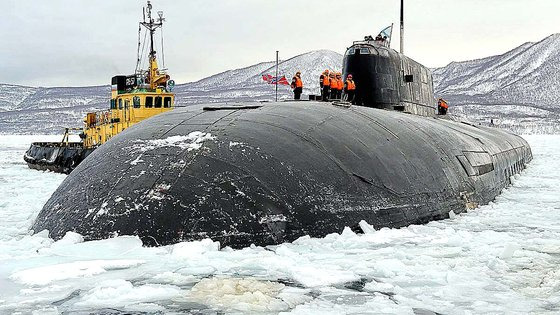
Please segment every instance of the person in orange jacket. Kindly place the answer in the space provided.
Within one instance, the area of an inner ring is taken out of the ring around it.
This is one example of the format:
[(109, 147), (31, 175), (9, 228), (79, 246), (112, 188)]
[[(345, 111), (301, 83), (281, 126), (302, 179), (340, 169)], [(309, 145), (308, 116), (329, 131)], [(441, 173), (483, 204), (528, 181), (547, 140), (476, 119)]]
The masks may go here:
[(443, 98), (439, 98), (438, 101), (438, 114), (441, 115), (446, 115), (448, 110), (448, 103)]
[(292, 80), (291, 87), (293, 89), (294, 95), (294, 99), (299, 101), (302, 93), (303, 85), (301, 77), (301, 72), (298, 71), (295, 75)]
[(336, 79), (334, 71), (329, 74), (330, 86), (330, 98), (331, 100), (335, 100), (337, 97), (338, 92), (337, 94), (338, 83)]
[(323, 101), (329, 101), (330, 85), (329, 70), (325, 70), (321, 75), (319, 79), (320, 83), (321, 92), (321, 96)]
[(337, 99), (341, 100), (342, 98), (342, 93), (344, 86), (343, 79), (342, 81), (342, 76), (340, 72), (338, 72), (337, 74), (336, 72), (337, 90)]
[(352, 74), (348, 74), (347, 79), (344, 85), (344, 89), (346, 97), (345, 97), (348, 102), (352, 103), (354, 102), (356, 86), (355, 81), (354, 83)]

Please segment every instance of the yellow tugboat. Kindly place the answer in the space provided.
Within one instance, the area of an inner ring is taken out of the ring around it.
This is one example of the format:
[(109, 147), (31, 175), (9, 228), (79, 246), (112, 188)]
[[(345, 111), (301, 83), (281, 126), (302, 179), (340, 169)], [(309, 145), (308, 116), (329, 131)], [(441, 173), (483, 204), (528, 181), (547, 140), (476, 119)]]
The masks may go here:
[(111, 96), (110, 109), (105, 111), (87, 113), (80, 135), (81, 142), (69, 142), (69, 134), (77, 128), (66, 128), (62, 142), (34, 142), (23, 157), (30, 168), (42, 170), (49, 170), (62, 173), (69, 173), (96, 148), (127, 128), (145, 119), (170, 110), (174, 108), (175, 97), (172, 91), (174, 82), (167, 73), (165, 69), (159, 69), (154, 46), (154, 36), (157, 29), (162, 27), (164, 20), (162, 11), (157, 12), (158, 18), (152, 17), (152, 6), (149, 0), (143, 13), (144, 18), (139, 27), (144, 27), (149, 39), (148, 70), (141, 69), (141, 64), (143, 57), (140, 51), (141, 44), (139, 35), (137, 66), (134, 75), (120, 75), (112, 77), (111, 86)]

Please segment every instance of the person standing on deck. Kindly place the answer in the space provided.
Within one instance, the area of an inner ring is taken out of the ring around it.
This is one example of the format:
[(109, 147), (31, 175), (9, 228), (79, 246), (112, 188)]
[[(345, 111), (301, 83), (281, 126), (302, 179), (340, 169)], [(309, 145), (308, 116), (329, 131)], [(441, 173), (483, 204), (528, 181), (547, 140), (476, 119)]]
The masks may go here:
[(352, 74), (348, 74), (347, 79), (344, 85), (344, 89), (346, 96), (346, 100), (351, 103), (353, 103), (355, 95), (356, 86), (354, 80), (353, 82), (353, 78)]
[(321, 75), (319, 79), (320, 83), (321, 92), (321, 96), (323, 101), (328, 101), (329, 99), (330, 87), (329, 70), (325, 70)]
[(340, 72), (339, 71), (336, 75), (337, 87), (337, 99), (341, 100), (342, 98), (342, 93), (344, 86), (343, 79), (342, 81), (342, 76)]
[(301, 77), (301, 72), (298, 71), (295, 75), (292, 80), (291, 86), (293, 90), (294, 94), (294, 99), (299, 101), (302, 93), (303, 85)]
[(443, 98), (439, 98), (438, 101), (438, 115), (446, 115), (449, 107), (447, 101), (446, 102)]
[(330, 99), (333, 100), (337, 98), (337, 95), (338, 83), (336, 79), (334, 71), (329, 74), (330, 88)]

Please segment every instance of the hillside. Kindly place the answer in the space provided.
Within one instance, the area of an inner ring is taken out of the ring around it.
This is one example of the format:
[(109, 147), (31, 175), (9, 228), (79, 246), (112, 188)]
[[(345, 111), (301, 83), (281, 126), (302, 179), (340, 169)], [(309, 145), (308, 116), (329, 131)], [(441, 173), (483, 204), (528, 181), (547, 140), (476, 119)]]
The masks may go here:
[[(235, 101), (254, 100), (269, 101), (274, 99), (274, 85), (267, 85), (262, 78), (263, 74), (275, 75), (275, 62), (264, 62), (249, 67), (223, 72), (196, 82), (179, 85), (176, 89), (178, 104), (189, 104), (202, 102), (223, 101)], [(318, 76), (326, 69), (336, 69), (341, 70), (342, 60), (342, 55), (328, 50), (320, 50), (302, 54), (280, 62), (278, 71), (280, 76), (285, 75), (290, 82), (296, 71), (301, 71), (304, 85), (304, 94), (317, 93), (319, 89)], [(292, 98), (290, 87), (279, 85), (279, 99)]]
[[(453, 62), (444, 67), (433, 70), (434, 83), (436, 94), (449, 100), (452, 104), (451, 113), (476, 122), (487, 123), (492, 119), (501, 126), (519, 132), (560, 132), (560, 92), (557, 88), (560, 84), (560, 34), (554, 34), (536, 43), (525, 43), (501, 55), (461, 62)], [(42, 88), (0, 84), (0, 133), (59, 133), (63, 126), (80, 127), (85, 112), (108, 109), (110, 86)], [(236, 102), (249, 100), (270, 101), (274, 99), (274, 85), (268, 85), (262, 79), (262, 74), (275, 74), (275, 63), (269, 61), (238, 69), (226, 71), (195, 82), (180, 84), (175, 87), (177, 107), (204, 102)], [(340, 70), (343, 56), (328, 49), (308, 52), (280, 62), (279, 75), (285, 75), (289, 81), (296, 71), (302, 71), (304, 84), (304, 99), (306, 94), (317, 94), (319, 89), (317, 78), (324, 69)], [(290, 87), (279, 86), (279, 99), (292, 98)]]
[(560, 84), (560, 34), (554, 34), (536, 43), (525, 43), (514, 49), (503, 54), (475, 60), (460, 62), (453, 62), (442, 68), (435, 69), (433, 73), (436, 95), (446, 98), (454, 105), (453, 112), (461, 116), (467, 117), (474, 121), (487, 122), (493, 119), (507, 128), (520, 132), (560, 132), (560, 92), (557, 88)]
[(551, 108), (560, 109), (560, 92), (557, 88), (560, 84), (560, 34), (554, 34), (537, 43), (526, 43), (504, 54), (481, 59), (462, 62), (454, 62), (445, 67), (436, 69), (433, 72), (436, 92), (461, 104), (481, 103), (486, 104), (506, 104), (510, 103), (530, 105), (543, 108)]
[[(0, 84), (0, 133), (60, 133), (63, 127), (81, 127), (83, 117), (88, 112), (107, 109), (109, 105), (110, 93), (110, 86), (82, 87), (57, 87), (53, 88), (27, 87), (5, 84)], [(185, 106), (205, 102), (257, 100), (264, 101), (272, 101), (274, 97), (274, 85), (269, 85), (262, 80), (262, 74), (275, 74), (275, 62), (264, 62), (255, 65), (239, 69), (226, 71), (195, 82), (177, 85), (175, 89), (177, 106)], [(332, 51), (320, 50), (299, 55), (279, 63), (279, 75), (285, 75), (290, 80), (296, 71), (302, 71), (305, 88), (303, 94), (318, 93), (318, 77), (324, 69), (340, 69), (342, 62), (342, 55)], [(285, 86), (279, 86), (279, 99), (286, 99), (292, 96), (290, 88)]]

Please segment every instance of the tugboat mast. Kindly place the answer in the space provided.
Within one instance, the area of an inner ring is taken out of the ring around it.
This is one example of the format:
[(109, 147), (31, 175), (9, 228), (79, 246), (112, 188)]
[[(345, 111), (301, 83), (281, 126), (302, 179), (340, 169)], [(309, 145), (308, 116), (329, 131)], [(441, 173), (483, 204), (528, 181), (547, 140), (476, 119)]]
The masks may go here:
[[(150, 44), (149, 63), (149, 67), (148, 78), (151, 89), (155, 89), (156, 85), (156, 78), (158, 75), (158, 68), (156, 58), (156, 52), (154, 48), (154, 34), (157, 29), (162, 27), (164, 19), (163, 16), (163, 11), (157, 11), (158, 16), (157, 21), (152, 18), (152, 6), (150, 2), (151, 1), (147, 1), (147, 6), (144, 12), (143, 21), (139, 23), (146, 28), (150, 33)], [(147, 14), (147, 20), (146, 17), (146, 12)]]

